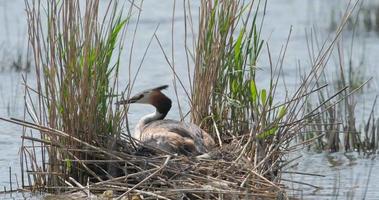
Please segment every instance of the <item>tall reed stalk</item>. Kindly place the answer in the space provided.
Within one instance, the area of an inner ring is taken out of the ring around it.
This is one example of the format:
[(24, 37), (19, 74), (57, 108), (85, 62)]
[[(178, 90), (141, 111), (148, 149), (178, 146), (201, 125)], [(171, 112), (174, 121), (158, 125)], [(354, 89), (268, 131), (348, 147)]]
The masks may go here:
[(250, 81), (254, 79), (257, 59), (262, 48), (263, 42), (260, 37), (260, 29), (257, 20), (257, 14), (261, 3), (252, 1), (247, 2), (238, 0), (204, 1), (201, 1), (199, 21), (199, 33), (196, 41), (195, 58), (195, 68), (194, 72), (191, 107), (191, 116), (194, 123), (200, 124), (204, 122), (204, 128), (212, 132), (216, 132), (214, 124), (216, 124), (218, 131), (222, 133), (225, 140), (227, 136), (237, 136), (249, 131), (252, 116), (251, 103)]
[[(209, 1), (203, 0), (200, 7), (199, 28), (193, 55), (195, 64), (191, 104), (191, 115), (194, 122), (200, 124), (214, 136), (220, 146), (234, 145), (234, 152), (240, 153), (237, 159), (248, 158), (259, 174), (273, 181), (280, 181), (280, 170), (287, 164), (283, 163), (285, 152), (296, 147), (291, 147), (291, 142), (307, 124), (307, 119), (312, 119), (328, 111), (319, 109), (304, 110), (308, 98), (314, 93), (326, 88), (317, 84), (327, 64), (342, 31), (356, 5), (348, 4), (343, 20), (338, 26), (335, 36), (331, 38), (330, 43), (325, 42), (314, 58), (309, 72), (305, 76), (293, 94), (288, 94), (280, 101), (276, 96), (276, 92), (283, 65), (288, 43), (291, 35), (290, 31), (287, 42), (282, 49), (276, 63), (272, 62), (272, 57), (268, 44), (267, 49), (269, 68), (264, 69), (270, 71), (269, 84), (265, 86), (256, 82), (258, 59), (263, 46), (260, 31), (264, 16), (258, 17), (257, 12), (265, 10), (266, 1), (245, 1), (217, 0)], [(317, 109), (327, 104), (332, 99), (336, 98), (337, 94), (332, 94), (319, 103)], [(315, 139), (311, 138), (308, 142)]]
[[(88, 1), (72, 0), (68, 1), (48, 0), (25, 1), (27, 11), (29, 40), (34, 54), (36, 81), (37, 86), (35, 90), (38, 101), (32, 101), (33, 105), (28, 108), (35, 123), (65, 132), (71, 136), (60, 141), (57, 137), (48, 136), (41, 132), (41, 140), (48, 141), (57, 145), (47, 145), (42, 148), (42, 154), (47, 156), (48, 160), (44, 160), (43, 167), (49, 175), (41, 178), (41, 184), (47, 179), (49, 185), (59, 185), (60, 180), (56, 176), (50, 174), (68, 172), (65, 174), (76, 179), (84, 184), (88, 176), (89, 167), (75, 163), (71, 163), (70, 159), (95, 159), (82, 148), (82, 144), (71, 138), (80, 140), (90, 144), (111, 149), (114, 142), (120, 133), (120, 112), (113, 108), (117, 86), (119, 68), (120, 52), (122, 44), (118, 42), (122, 36), (128, 21), (122, 13), (122, 6), (116, 1), (102, 2), (98, 0)], [(57, 148), (57, 146), (69, 149), (78, 149), (74, 153)], [(101, 6), (106, 6), (104, 10)]]

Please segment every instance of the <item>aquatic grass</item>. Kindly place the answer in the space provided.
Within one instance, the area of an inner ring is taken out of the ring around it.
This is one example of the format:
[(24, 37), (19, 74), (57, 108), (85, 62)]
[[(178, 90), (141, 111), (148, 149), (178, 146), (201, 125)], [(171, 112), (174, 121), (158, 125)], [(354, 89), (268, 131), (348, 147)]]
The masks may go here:
[[(293, 145), (292, 141), (300, 134), (302, 129), (308, 125), (310, 119), (314, 119), (323, 114), (333, 114), (329, 108), (338, 104), (341, 100), (334, 101), (343, 90), (328, 94), (313, 108), (306, 110), (307, 99), (321, 90), (325, 90), (325, 86), (318, 84), (321, 76), (340, 38), (342, 31), (358, 3), (351, 4), (347, 7), (342, 21), (338, 26), (334, 36), (325, 41), (317, 52), (311, 54), (311, 68), (302, 78), (301, 82), (293, 94), (286, 94), (284, 99), (279, 100), (276, 95), (288, 44), (291, 36), (291, 29), (288, 35), (288, 39), (282, 48), (276, 62), (274, 63), (268, 43), (265, 47), (260, 35), (260, 27), (263, 21), (257, 14), (260, 8), (263, 12), (267, 2), (215, 1), (202, 1), (200, 12), (198, 32), (193, 52), (189, 52), (188, 55), (193, 55), (194, 71), (191, 93), (191, 120), (212, 134), (220, 146), (227, 146), (231, 143), (237, 142), (240, 147), (232, 151), (238, 154), (237, 160), (247, 158), (251, 161), (254, 168), (260, 175), (276, 183), (280, 183), (280, 171), (289, 163), (285, 162), (285, 152), (289, 152), (304, 144)], [(267, 69), (270, 73), (269, 84), (264, 86), (256, 81), (257, 69), (259, 65), (258, 59), (262, 49), (267, 49), (269, 67)], [(320, 135), (309, 137), (305, 139), (306, 143), (318, 140), (326, 132), (320, 132)]]
[[(335, 80), (330, 81), (329, 77), (323, 76), (323, 80), (318, 84), (323, 84), (327, 82), (333, 82), (329, 90), (323, 91), (319, 91), (315, 98), (308, 103), (308, 108), (315, 106), (311, 104), (317, 104), (330, 94), (330, 91), (335, 92), (345, 88), (338, 96), (340, 103), (339, 105), (329, 105), (327, 113), (324, 113), (314, 118), (310, 119), (309, 124), (317, 124), (306, 128), (305, 133), (301, 137), (302, 141), (318, 133), (319, 136), (316, 143), (312, 147), (318, 151), (328, 151), (332, 152), (341, 151), (355, 151), (362, 152), (366, 155), (370, 155), (377, 150), (376, 142), (377, 144), (377, 123), (374, 114), (376, 99), (374, 100), (370, 113), (367, 118), (362, 119), (363, 123), (358, 123), (356, 108), (363, 101), (357, 101), (362, 99), (366, 100), (365, 94), (368, 90), (371, 78), (366, 78), (364, 63), (364, 57), (360, 58), (358, 65), (354, 64), (353, 53), (356, 49), (356, 36), (359, 32), (361, 16), (363, 12), (363, 20), (367, 29), (371, 29), (372, 23), (367, 21), (371, 20), (371, 14), (366, 14), (371, 12), (367, 5), (362, 2), (358, 5), (360, 6), (354, 20), (350, 20), (351, 24), (352, 35), (348, 54), (344, 52), (343, 43), (338, 43), (337, 50), (337, 64), (335, 68), (337, 72)], [(374, 8), (375, 4), (371, 6)], [(307, 43), (314, 43), (312, 41)]]
[[(121, 133), (121, 111), (112, 106), (118, 97), (114, 95), (118, 93), (117, 83), (120, 64), (120, 55), (117, 51), (122, 50), (122, 43), (119, 42), (124, 32), (129, 18), (124, 15), (122, 11), (123, 6), (116, 1), (106, 3), (107, 8), (102, 15), (99, 10), (100, 0), (89, 1), (84, 4), (80, 1), (45, 1), (36, 0), (32, 1), (25, 1), (28, 19), (29, 41), (33, 51), (37, 88), (31, 90), (27, 87), (29, 94), (35, 92), (37, 100), (33, 97), (28, 98), (33, 107), (28, 106), (28, 111), (34, 123), (65, 132), (71, 136), (63, 139), (58, 137), (47, 135), (42, 132), (40, 140), (56, 145), (47, 145), (42, 141), (42, 166), (33, 164), (42, 168), (33, 170), (41, 170), (47, 173), (40, 178), (34, 180), (41, 180), (41, 184), (47, 184), (51, 186), (57, 186), (63, 183), (54, 173), (62, 173), (82, 183), (86, 182), (89, 176), (102, 180), (93, 172), (94, 168), (83, 164), (71, 163), (71, 159), (95, 159), (94, 155), (85, 151), (66, 152), (57, 147), (65, 147), (69, 149), (81, 149), (82, 145), (78, 140), (94, 145), (112, 150)], [(66, 166), (62, 169), (62, 164)]]
[[(318, 105), (325, 101), (326, 97), (333, 93), (337, 93), (337, 99), (333, 102), (329, 102), (316, 109), (322, 114), (308, 119), (308, 125), (304, 127), (303, 134), (299, 135), (302, 141), (317, 136), (317, 141), (308, 148), (312, 147), (317, 151), (327, 151), (331, 152), (344, 151), (348, 152), (353, 151), (363, 152), (365, 155), (369, 155), (377, 150), (377, 137), (378, 133), (376, 128), (378, 124), (374, 114), (376, 103), (376, 97), (373, 103), (370, 113), (366, 119), (363, 119), (363, 125), (358, 125), (356, 108), (359, 102), (356, 99), (363, 99), (365, 94), (365, 88), (372, 78), (365, 79), (363, 75), (358, 71), (362, 71), (361, 65), (353, 67), (352, 62), (351, 51), (348, 59), (348, 67), (344, 59), (346, 56), (341, 43), (338, 43), (337, 50), (338, 60), (336, 69), (337, 73), (337, 80), (329, 81), (330, 78), (323, 74), (322, 78), (318, 82), (318, 86), (330, 82), (334, 83), (326, 90), (320, 90), (311, 98), (307, 100), (307, 105), (303, 108), (309, 111), (315, 108), (314, 104)], [(353, 51), (353, 38), (350, 50)], [(327, 112), (322, 112), (323, 109)]]
[[(365, 155), (370, 155), (378, 150), (378, 138), (377, 140), (378, 132), (377, 128), (378, 126), (378, 121), (374, 114), (374, 112), (376, 105), (376, 98), (374, 101), (369, 115), (361, 125), (357, 122), (356, 109), (357, 103), (354, 96), (358, 94), (357, 90), (351, 91), (346, 87), (346, 91), (339, 93), (339, 101), (343, 102), (337, 105), (330, 103), (325, 105), (324, 109), (327, 109), (328, 111), (308, 121), (308, 125), (304, 127), (303, 134), (300, 139), (305, 140), (317, 136), (317, 142), (310, 146), (314, 147), (315, 150), (320, 151), (326, 151), (333, 152), (344, 151), (349, 152), (354, 151), (361, 152)], [(318, 102), (313, 101), (306, 107), (311, 108), (313, 104)], [(319, 97), (324, 95), (323, 92), (318, 92)], [(350, 92), (347, 94), (343, 94), (346, 92)]]
[[(354, 16), (355, 17), (348, 20), (347, 27), (348, 30), (353, 31), (356, 29), (360, 30), (359, 34), (361, 34), (367, 32), (367, 33), (374, 32), (377, 34), (379, 33), (379, 16), (378, 18), (379, 10), (379, 6), (377, 2), (371, 1), (360, 1), (359, 8)], [(342, 16), (341, 15), (341, 9), (340, 11), (341, 6), (338, 6), (332, 9), (331, 9), (329, 25), (329, 29), (330, 31), (334, 31), (337, 26), (336, 22), (340, 20)], [(347, 2), (341, 2), (340, 5), (343, 5)]]
[(193, 78), (191, 101), (191, 118), (194, 123), (199, 124), (203, 124), (205, 129), (214, 133), (214, 122), (219, 130), (224, 136), (223, 138), (239, 136), (249, 130), (250, 125), (246, 123), (250, 117), (251, 111), (243, 106), (251, 103), (251, 97), (257, 94), (250, 94), (250, 86), (254, 80), (256, 63), (258, 57), (264, 43), (260, 38), (260, 28), (257, 21), (257, 14), (260, 9), (260, 3), (237, 1), (202, 1), (200, 13), (199, 30), (199, 34), (196, 40), (195, 58), (194, 59), (195, 66)]
[[(281, 53), (278, 63), (275, 67), (270, 59), (271, 66), (269, 70), (271, 71), (270, 83), (268, 88), (258, 88), (255, 78), (258, 58), (264, 44), (260, 34), (264, 17), (258, 19), (258, 11), (265, 11), (266, 1), (250, 1), (246, 2), (238, 1), (202, 1), (201, 11), (200, 9), (199, 33), (195, 43), (195, 51), (188, 54), (194, 55), (195, 66), (192, 85), (191, 106), (191, 120), (195, 123), (200, 124), (217, 139), (220, 146), (225, 145), (236, 139), (240, 140), (241, 148), (237, 150), (242, 155), (247, 156), (251, 159), (260, 167), (259, 163), (266, 158), (268, 148), (277, 134), (287, 112), (285, 104), (278, 106), (274, 105), (275, 92), (281, 69), (286, 48)], [(259, 170), (264, 175), (267, 165)]]

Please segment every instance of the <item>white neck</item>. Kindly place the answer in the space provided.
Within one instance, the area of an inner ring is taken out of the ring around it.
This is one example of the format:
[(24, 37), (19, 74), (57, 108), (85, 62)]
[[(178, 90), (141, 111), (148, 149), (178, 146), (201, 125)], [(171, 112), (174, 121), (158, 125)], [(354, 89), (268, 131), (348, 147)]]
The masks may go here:
[(135, 128), (134, 137), (135, 138), (139, 140), (142, 140), (141, 135), (143, 131), (143, 130), (147, 124), (153, 121), (155, 121), (161, 118), (163, 114), (159, 112), (156, 110), (155, 112), (144, 116), (141, 118)]

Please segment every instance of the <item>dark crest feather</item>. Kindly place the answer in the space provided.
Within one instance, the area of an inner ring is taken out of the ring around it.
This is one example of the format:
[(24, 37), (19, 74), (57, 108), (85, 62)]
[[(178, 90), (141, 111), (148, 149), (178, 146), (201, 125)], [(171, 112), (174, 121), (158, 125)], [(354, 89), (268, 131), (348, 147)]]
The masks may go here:
[(168, 88), (168, 85), (164, 85), (157, 87), (150, 90), (160, 91)]

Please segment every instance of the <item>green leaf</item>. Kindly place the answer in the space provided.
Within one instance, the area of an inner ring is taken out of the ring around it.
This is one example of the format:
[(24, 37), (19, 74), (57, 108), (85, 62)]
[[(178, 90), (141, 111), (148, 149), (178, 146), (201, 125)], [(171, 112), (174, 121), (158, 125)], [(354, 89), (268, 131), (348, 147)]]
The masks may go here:
[(265, 131), (262, 133), (258, 135), (257, 134), (257, 138), (261, 139), (265, 139), (269, 137), (270, 136), (274, 135), (277, 131), (278, 130), (278, 126), (276, 124), (274, 127), (270, 129)]
[(277, 119), (280, 120), (286, 115), (287, 111), (286, 107), (284, 105), (280, 107), (278, 117)]
[(66, 165), (66, 169), (69, 173), (72, 169), (72, 160), (71, 159), (67, 159), (67, 157), (64, 161)]
[(235, 94), (238, 92), (238, 84), (237, 80), (233, 79), (235, 80), (232, 80), (232, 93)]
[(238, 70), (240, 66), (239, 67), (240, 60), (239, 62), (240, 58), (242, 42), (244, 34), (244, 29), (242, 29), (239, 35), (235, 45), (234, 48), (234, 52), (235, 66)]
[(255, 103), (257, 99), (257, 90), (256, 85), (254, 80), (250, 80), (250, 90), (252, 102)]
[(261, 101), (262, 105), (265, 105), (266, 103), (267, 93), (265, 89), (262, 89), (261, 92)]
[(58, 109), (60, 114), (63, 115), (65, 110), (62, 104), (59, 104)]
[(271, 95), (269, 95), (268, 99), (269, 97), (269, 106), (271, 107), (273, 103), (273, 96)]

